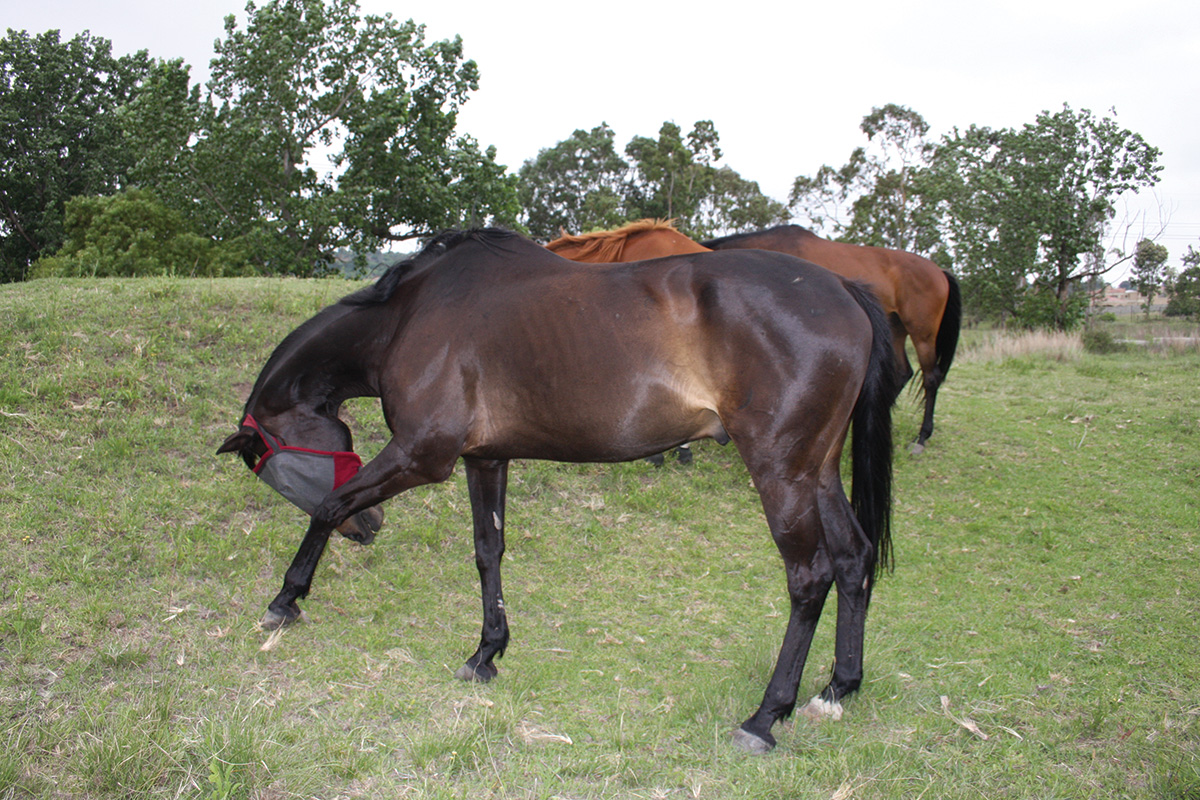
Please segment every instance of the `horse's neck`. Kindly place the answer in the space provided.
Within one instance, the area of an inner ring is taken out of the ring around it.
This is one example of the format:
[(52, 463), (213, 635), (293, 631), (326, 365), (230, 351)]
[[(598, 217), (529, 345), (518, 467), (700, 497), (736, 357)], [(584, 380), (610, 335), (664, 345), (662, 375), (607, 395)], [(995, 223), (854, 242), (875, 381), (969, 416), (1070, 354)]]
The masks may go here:
[(259, 400), (278, 395), (316, 407), (331, 403), (338, 406), (345, 399), (362, 396), (376, 396), (378, 367), (384, 349), (392, 337), (381, 335), (381, 325), (387, 324), (389, 315), (385, 306), (351, 309), (326, 324), (298, 331), (302, 336), (289, 351), (282, 353), (262, 376), (253, 393)]

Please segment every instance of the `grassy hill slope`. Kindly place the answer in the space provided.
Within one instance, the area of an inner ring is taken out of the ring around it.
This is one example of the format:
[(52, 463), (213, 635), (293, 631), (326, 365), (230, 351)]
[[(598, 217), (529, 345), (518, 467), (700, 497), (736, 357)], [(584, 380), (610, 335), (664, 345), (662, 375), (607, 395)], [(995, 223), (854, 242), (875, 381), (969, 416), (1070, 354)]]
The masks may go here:
[[(290, 328), (352, 288), (343, 281), (165, 280), (35, 281), (0, 290), (0, 797), (387, 798), (1200, 797), (1200, 378), (1200, 356), (962, 354), (940, 396), (938, 430), (923, 456), (897, 451), (896, 572), (881, 581), (868, 623), (867, 682), (840, 723), (795, 721), (777, 727), (780, 747), (766, 758), (747, 757), (730, 747), (728, 733), (757, 706), (782, 636), (788, 610), (783, 571), (734, 448), (698, 445), (695, 466), (515, 464), (511, 473), (505, 577), (513, 640), (492, 685), (463, 685), (452, 675), (478, 641), (480, 612), (463, 475), (390, 501), (386, 526), (371, 548), (333, 540), (305, 605), (308, 621), (270, 637), (255, 627), (303, 533), (304, 517), (215, 447), (235, 426), (247, 391), (270, 350)], [(346, 412), (365, 458), (381, 447), (387, 433), (372, 402), (354, 402)], [(835, 599), (831, 598), (801, 688), (812, 694), (828, 677)], [(915, 436), (919, 406), (906, 396), (897, 408), (897, 441)]]

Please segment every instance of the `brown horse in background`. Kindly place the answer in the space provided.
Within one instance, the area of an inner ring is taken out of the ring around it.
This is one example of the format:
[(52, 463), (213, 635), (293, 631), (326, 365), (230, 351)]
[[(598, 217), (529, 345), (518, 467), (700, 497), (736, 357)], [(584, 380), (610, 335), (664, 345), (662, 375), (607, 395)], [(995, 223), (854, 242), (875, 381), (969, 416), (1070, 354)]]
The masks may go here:
[(703, 246), (714, 250), (759, 249), (786, 253), (815, 263), (840, 275), (869, 284), (892, 319), (895, 353), (904, 384), (912, 377), (913, 371), (905, 350), (905, 337), (911, 337), (923, 378), (924, 418), (912, 451), (919, 452), (934, 430), (934, 410), (938, 389), (945, 379), (954, 357), (960, 332), (962, 311), (960, 291), (955, 277), (926, 258), (905, 251), (837, 242), (827, 240), (800, 226), (786, 225), (761, 231), (734, 235), (704, 242)]
[(816, 264), (852, 280), (868, 283), (892, 319), (894, 351), (903, 384), (914, 374), (905, 349), (905, 338), (911, 336), (923, 376), (924, 418), (913, 451), (919, 452), (934, 430), (933, 418), (937, 392), (949, 369), (956, 350), (961, 322), (961, 299), (956, 279), (929, 260), (907, 252), (828, 241), (799, 226), (789, 225), (753, 233), (740, 234), (699, 244), (678, 232), (669, 221), (646, 218), (614, 230), (574, 236), (564, 235), (545, 246), (571, 260), (598, 263), (634, 260), (710, 250), (759, 249), (786, 253)]
[[(791, 606), (782, 648), (759, 709), (733, 735), (737, 746), (761, 753), (773, 747), (772, 724), (793, 711), (808, 650), (830, 588), (838, 590), (835, 661), (828, 686), (810, 702), (810, 712), (839, 715), (841, 699), (862, 683), (864, 627), (877, 567), (888, 559), (892, 466), (891, 408), (896, 392), (888, 322), (877, 300), (863, 287), (787, 255), (760, 251), (708, 252), (642, 262), (587, 266), (567, 261), (515, 233), (488, 230), (445, 233), (371, 285), (326, 308), (282, 340), (258, 376), (237, 427), (218, 451), (239, 454), (260, 478), (311, 515), (307, 532), (262, 623), (268, 629), (296, 619), (332, 530), (412, 487), (447, 480), (460, 458), (465, 468), (483, 607), (480, 646), (457, 673), (461, 679), (489, 681), (510, 639), (499, 575), (504, 552), (507, 472), (512, 458), (601, 463), (634, 460), (700, 437), (735, 443), (761, 500), (769, 528), (783, 559)], [(362, 466), (338, 409), (351, 397), (379, 397), (392, 438), (370, 462)], [(851, 429), (852, 497), (847, 500), (840, 472), (841, 455)], [(380, 520), (373, 516), (362, 523), (372, 532)]]

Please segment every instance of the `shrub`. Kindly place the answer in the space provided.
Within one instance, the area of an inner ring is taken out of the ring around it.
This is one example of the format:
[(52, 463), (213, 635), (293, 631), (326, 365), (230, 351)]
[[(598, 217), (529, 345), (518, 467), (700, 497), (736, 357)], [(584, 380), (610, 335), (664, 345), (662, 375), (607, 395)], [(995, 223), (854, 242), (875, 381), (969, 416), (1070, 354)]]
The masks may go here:
[(1126, 349), (1125, 345), (1115, 340), (1111, 331), (1094, 328), (1083, 332), (1082, 341), (1085, 352), (1096, 354), (1108, 354), (1122, 351)]
[(123, 277), (172, 275), (216, 277), (243, 273), (242, 262), (219, 244), (190, 230), (179, 213), (161, 204), (151, 192), (133, 189), (113, 196), (99, 197), (76, 197), (67, 202), (65, 216), (66, 242), (58, 252), (35, 262), (30, 272), (31, 277)]

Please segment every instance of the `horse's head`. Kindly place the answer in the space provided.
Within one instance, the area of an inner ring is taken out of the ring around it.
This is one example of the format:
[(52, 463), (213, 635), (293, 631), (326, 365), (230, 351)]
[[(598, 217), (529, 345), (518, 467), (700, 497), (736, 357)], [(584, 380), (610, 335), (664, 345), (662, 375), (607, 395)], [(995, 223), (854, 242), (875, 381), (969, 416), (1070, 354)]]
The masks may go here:
[[(307, 438), (299, 425), (296, 432), (281, 430), (278, 436), (270, 432), (251, 414), (247, 413), (237, 431), (225, 439), (217, 453), (237, 453), (256, 475), (295, 505), (311, 515), (326, 496), (354, 476), (362, 465), (361, 458), (349, 448), (349, 443), (335, 445), (344, 449), (324, 449), (330, 447), (328, 436), (315, 432)], [(338, 526), (338, 530), (350, 539), (369, 545), (382, 523), (383, 513), (380, 507), (376, 506), (354, 515)], [(333, 428), (345, 428), (339, 421)]]

